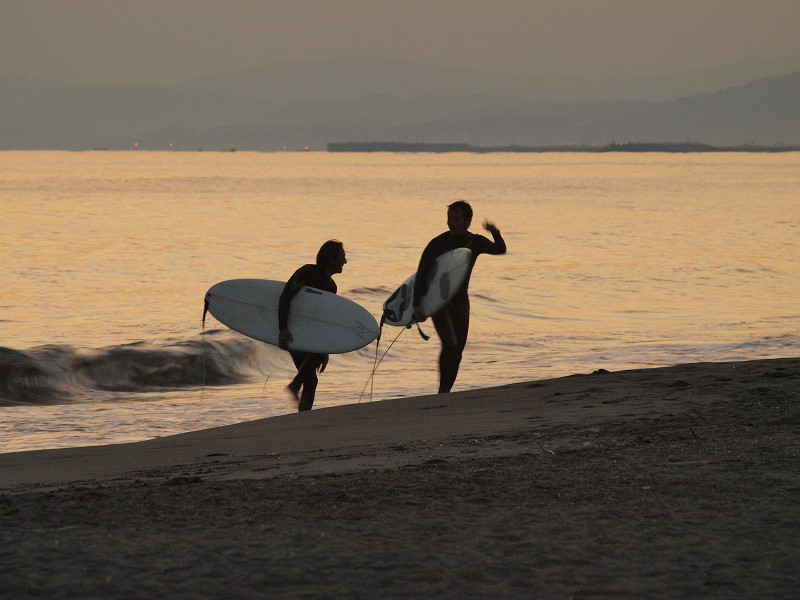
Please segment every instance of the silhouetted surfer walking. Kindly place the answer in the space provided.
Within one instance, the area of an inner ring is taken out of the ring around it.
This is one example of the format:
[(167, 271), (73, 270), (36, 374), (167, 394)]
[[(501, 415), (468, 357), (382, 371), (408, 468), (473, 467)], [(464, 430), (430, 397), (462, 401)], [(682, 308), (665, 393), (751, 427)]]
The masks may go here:
[(423, 251), (417, 270), (413, 301), (414, 317), (417, 322), (423, 322), (427, 317), (421, 305), (421, 299), (427, 291), (428, 274), (435, 259), (443, 253), (462, 247), (469, 248), (472, 252), (470, 265), (465, 279), (460, 289), (447, 305), (434, 315), (432, 319), (442, 345), (439, 361), (440, 380), (439, 393), (446, 393), (450, 391), (456, 379), (468, 335), (470, 311), (468, 288), (471, 273), (478, 255), (484, 253), (498, 255), (506, 253), (506, 245), (497, 226), (486, 220), (482, 226), (493, 236), (494, 242), (483, 236), (468, 231), (474, 213), (469, 203), (460, 200), (448, 206), (447, 217), (448, 230), (431, 240)]
[[(302, 287), (307, 286), (337, 294), (337, 287), (331, 276), (341, 272), (347, 261), (342, 242), (335, 240), (329, 240), (322, 245), (318, 252), (315, 264), (307, 264), (299, 268), (286, 283), (279, 300), (278, 312), (279, 330), (279, 347), (285, 350), (289, 349), (288, 345), (293, 339), (287, 324), (291, 300)], [(322, 373), (326, 368), (329, 358), (329, 354), (319, 354), (306, 352), (290, 351), (294, 363), (299, 372), (287, 388), (297, 402), (299, 412), (312, 409), (318, 380), (317, 372)]]

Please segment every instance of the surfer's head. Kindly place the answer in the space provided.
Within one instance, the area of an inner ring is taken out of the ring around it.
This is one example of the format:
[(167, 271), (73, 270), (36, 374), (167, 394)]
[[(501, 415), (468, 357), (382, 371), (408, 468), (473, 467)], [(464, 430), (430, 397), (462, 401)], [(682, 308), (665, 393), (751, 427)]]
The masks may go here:
[(336, 240), (327, 240), (320, 248), (317, 254), (316, 261), (317, 265), (327, 270), (330, 274), (341, 273), (343, 266), (347, 261), (342, 241)]
[(460, 200), (453, 203), (448, 206), (447, 221), (448, 227), (451, 233), (458, 234), (466, 233), (471, 223), (473, 212), (472, 207), (466, 201)]

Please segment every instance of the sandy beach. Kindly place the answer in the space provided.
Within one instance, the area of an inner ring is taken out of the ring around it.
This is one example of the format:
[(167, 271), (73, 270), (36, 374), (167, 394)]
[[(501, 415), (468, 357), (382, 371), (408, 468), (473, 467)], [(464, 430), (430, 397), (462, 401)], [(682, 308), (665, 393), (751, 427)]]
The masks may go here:
[(470, 391), (327, 408), (132, 444), (0, 454), (0, 598), (798, 598), (800, 590), (800, 357), (747, 362), (691, 364), (665, 368), (593, 373)]

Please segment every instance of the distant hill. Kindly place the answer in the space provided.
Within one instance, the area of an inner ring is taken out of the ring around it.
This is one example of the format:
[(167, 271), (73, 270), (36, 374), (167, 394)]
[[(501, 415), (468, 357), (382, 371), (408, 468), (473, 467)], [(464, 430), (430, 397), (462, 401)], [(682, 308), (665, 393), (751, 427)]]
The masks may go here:
[(222, 92), (236, 96), (256, 98), (271, 104), (330, 102), (348, 101), (364, 96), (388, 95), (403, 99), (425, 96), (506, 96), (529, 102), (623, 100), (667, 101), (702, 93), (710, 93), (745, 84), (759, 78), (782, 75), (800, 70), (800, 55), (771, 59), (753, 59), (722, 67), (626, 80), (593, 80), (556, 74), (532, 75), (523, 72), (492, 73), (470, 68), (437, 66), (397, 59), (354, 57), (302, 63), (278, 63), (223, 73), (189, 82), (182, 88), (208, 92)]
[(688, 141), (718, 146), (761, 145), (786, 145), (797, 146), (800, 140), (800, 71), (790, 75), (761, 79), (743, 86), (712, 94), (704, 94), (669, 102), (613, 102), (541, 103), (496, 113), (436, 120), (406, 128), (402, 134), (417, 141), (454, 141), (457, 135), (459, 141), (474, 144), (592, 145), (613, 142), (679, 142)]
[[(298, 74), (283, 64), (264, 78), (243, 72), (178, 88), (126, 86), (77, 87), (15, 78), (0, 79), (0, 149), (130, 149), (136, 141), (145, 149), (230, 149), (280, 150), (306, 147), (323, 150), (328, 142), (385, 141), (539, 146), (560, 145), (604, 145), (613, 142), (692, 142), (715, 145), (800, 145), (800, 69), (788, 75), (762, 78), (712, 93), (693, 94), (674, 100), (533, 100), (503, 76), (488, 77), (471, 70), (422, 69), (410, 62), (388, 68), (385, 61), (354, 63), (348, 76), (341, 65), (326, 70), (320, 62)], [(579, 84), (576, 80), (554, 78), (566, 87)], [(386, 69), (383, 79), (372, 77), (382, 64)], [(320, 89), (326, 89), (329, 97), (319, 98)]]
[(592, 85), (580, 78), (554, 75), (535, 76), (512, 74), (496, 74), (465, 67), (443, 67), (396, 59), (357, 57), (304, 63), (279, 63), (230, 72), (189, 82), (183, 88), (203, 91), (224, 90), (233, 95), (255, 98), (272, 103), (306, 103), (350, 101), (365, 96), (392, 96), (402, 100), (424, 96), (509, 96), (524, 100), (545, 99), (584, 98)]

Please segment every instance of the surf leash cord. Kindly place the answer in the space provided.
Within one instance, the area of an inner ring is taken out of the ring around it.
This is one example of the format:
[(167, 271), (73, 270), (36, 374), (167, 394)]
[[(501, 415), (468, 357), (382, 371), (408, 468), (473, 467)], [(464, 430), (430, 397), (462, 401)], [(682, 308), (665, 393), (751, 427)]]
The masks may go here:
[[(367, 385), (372, 384), (370, 395), (370, 402), (372, 401), (372, 397), (374, 386), (374, 376), (378, 367), (396, 341), (397, 341), (407, 327), (403, 327), (381, 356), (378, 360), (379, 348), (379, 343), (381, 336), (379, 335), (377, 339), (376, 346), (375, 360), (373, 369), (359, 396), (358, 402), (360, 403), (366, 389)], [(382, 325), (381, 330), (382, 332)]]

